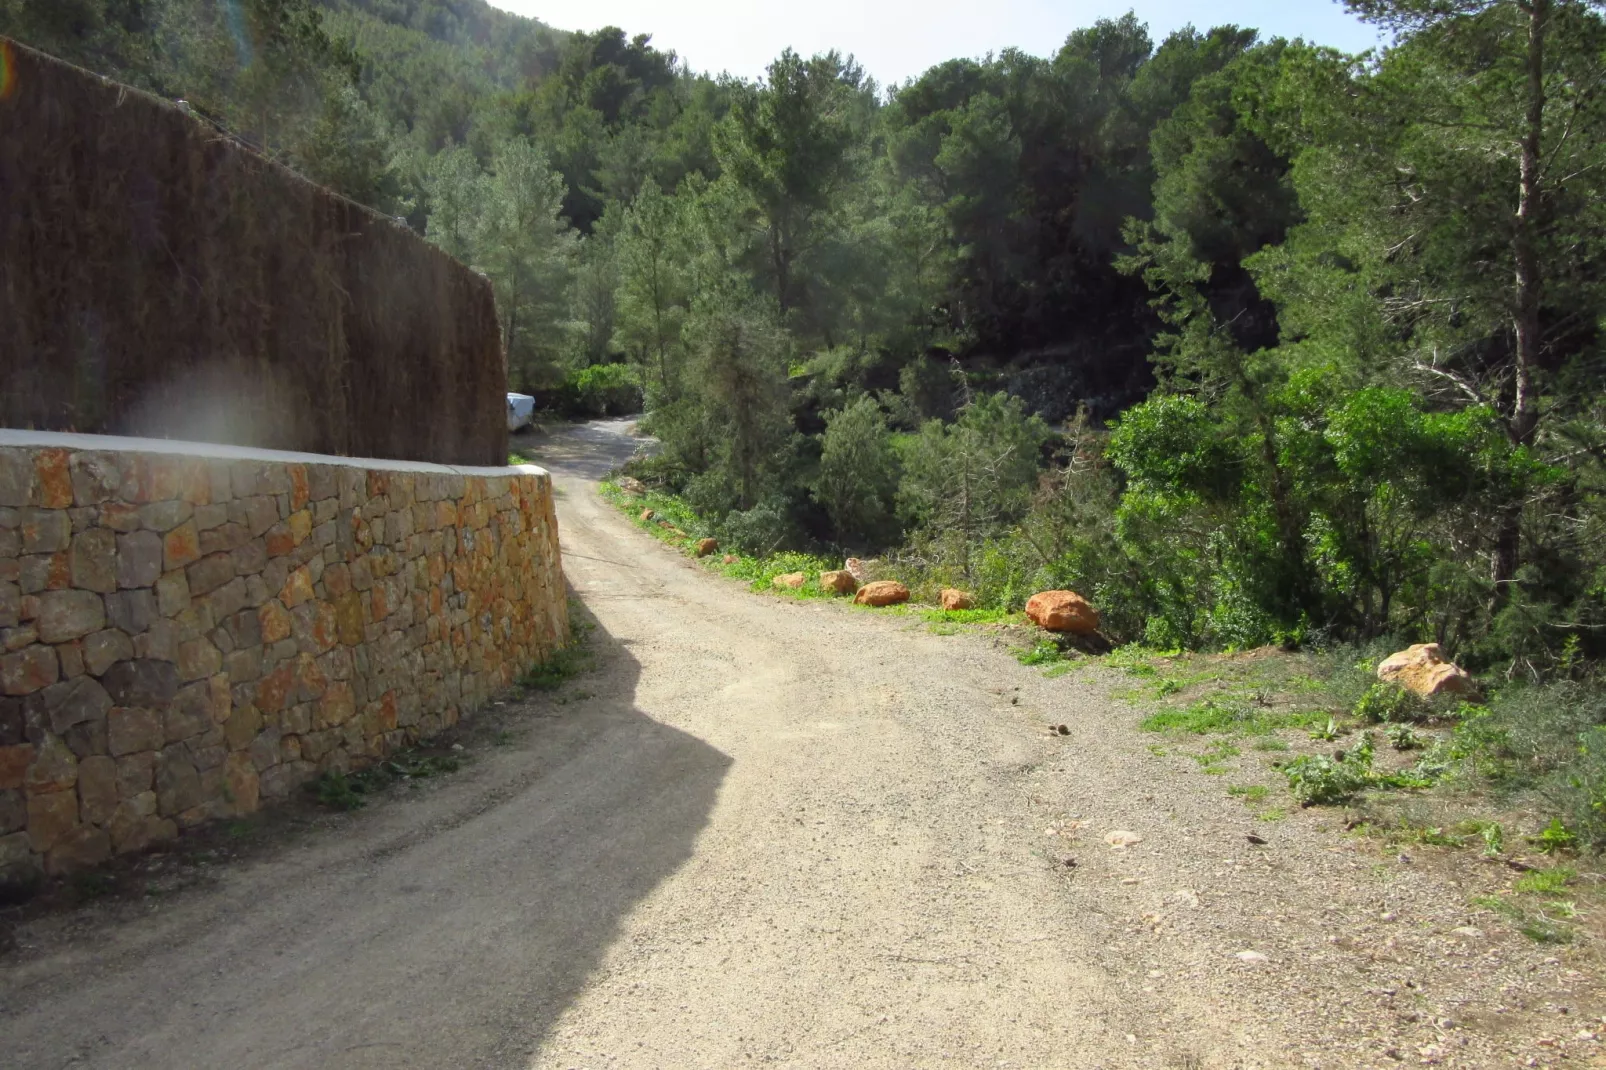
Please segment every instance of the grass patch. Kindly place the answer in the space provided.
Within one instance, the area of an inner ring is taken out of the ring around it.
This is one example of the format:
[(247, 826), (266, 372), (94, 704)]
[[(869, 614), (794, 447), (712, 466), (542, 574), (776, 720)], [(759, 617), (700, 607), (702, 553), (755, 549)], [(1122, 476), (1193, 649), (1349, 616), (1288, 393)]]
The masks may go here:
[(1270, 795), (1270, 789), (1263, 785), (1231, 785), (1226, 789), (1229, 796), (1243, 799), (1247, 803), (1252, 804), (1261, 802)]
[(936, 624), (947, 624), (970, 625), (1001, 623), (1014, 620), (1024, 620), (1024, 614), (1002, 609), (971, 609), (947, 611), (940, 609), (922, 609), (921, 616), (926, 622)]
[(1040, 639), (1033, 647), (1016, 651), (1015, 657), (1022, 665), (1035, 666), (1050, 665), (1063, 660), (1063, 652), (1057, 643), (1050, 639)]
[(1572, 926), (1565, 923), (1577, 913), (1570, 902), (1551, 902), (1532, 908), (1499, 895), (1473, 897), (1472, 904), (1491, 911), (1507, 919), (1522, 934), (1535, 942), (1547, 944), (1570, 944), (1576, 935)]
[(1195, 734), (1238, 734), (1263, 735), (1284, 728), (1305, 726), (1317, 715), (1309, 711), (1281, 711), (1253, 707), (1244, 703), (1210, 698), (1196, 701), (1185, 707), (1166, 709), (1149, 716), (1140, 723), (1140, 729), (1151, 732), (1180, 731)]
[(1514, 890), (1520, 893), (1544, 896), (1562, 894), (1568, 884), (1577, 878), (1577, 870), (1567, 867), (1556, 867), (1547, 869), (1536, 870), (1526, 874), (1515, 883)]

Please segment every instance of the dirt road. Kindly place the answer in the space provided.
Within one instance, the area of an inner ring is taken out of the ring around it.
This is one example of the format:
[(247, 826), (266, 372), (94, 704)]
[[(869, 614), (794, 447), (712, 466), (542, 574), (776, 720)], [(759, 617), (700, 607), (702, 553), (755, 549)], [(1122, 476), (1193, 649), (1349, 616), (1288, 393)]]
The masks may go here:
[[(594, 496), (591, 482), (632, 447), (617, 424), (599, 424), (542, 439), (536, 450), (557, 476), (566, 574), (597, 622), (598, 671), (571, 684), (568, 702), (532, 702), (525, 731), (455, 775), (352, 815), (167, 899), (30, 923), (0, 965), (0, 1065), (10, 1068), (707, 1067), (1297, 1067), (1583, 1065), (1595, 1056), (1589, 1015), (1602, 1013), (1582, 951), (1535, 946), (1467, 908), (1478, 864), (1387, 852), (1342, 836), (1331, 815), (1312, 811), (1254, 828), (1217, 779), (1150, 752), (1133, 728), (1141, 714), (1109, 701), (1094, 681), (1050, 680), (979, 637), (933, 635), (917, 620), (750, 594), (643, 536)], [(1105, 835), (1131, 830), (1143, 842), (1114, 850)]]

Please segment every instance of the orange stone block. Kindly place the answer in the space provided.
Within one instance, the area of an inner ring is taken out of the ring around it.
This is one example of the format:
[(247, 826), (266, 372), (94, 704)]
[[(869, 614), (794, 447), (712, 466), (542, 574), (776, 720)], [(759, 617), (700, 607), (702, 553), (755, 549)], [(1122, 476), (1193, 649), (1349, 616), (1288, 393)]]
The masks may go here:
[(211, 500), (211, 478), (205, 462), (197, 458), (189, 458), (181, 462), (179, 468), (180, 485), (178, 495), (185, 501), (193, 505), (202, 505), (209, 504)]
[(367, 474), (367, 491), (369, 498), (378, 497), (389, 493), (390, 477), (388, 473), (376, 470), (369, 470)]
[(291, 633), (292, 624), (290, 615), (278, 601), (271, 599), (258, 608), (258, 616), (264, 644), (271, 644), (288, 637)]
[(313, 598), (315, 593), (309, 569), (304, 565), (289, 575), (279, 596), (285, 607), (292, 609)]
[(335, 607), (326, 602), (318, 601), (315, 605), (312, 632), (312, 638), (319, 651), (327, 651), (341, 639)]
[(100, 525), (121, 532), (130, 532), (138, 529), (141, 525), (138, 506), (132, 503), (116, 502), (107, 502), (100, 506)]
[(281, 557), (291, 552), (297, 544), (288, 525), (282, 522), (275, 525), (266, 532), (264, 536), (266, 553), (271, 558)]
[(138, 455), (134, 463), (135, 500), (144, 503), (177, 499), (181, 497), (185, 480), (185, 459), (146, 455)]
[(318, 704), (318, 714), (321, 725), (329, 727), (342, 725), (355, 714), (355, 699), (350, 685), (343, 682), (332, 684), (326, 691)]
[(264, 713), (275, 713), (283, 709), (295, 680), (294, 667), (293, 662), (286, 662), (258, 682), (256, 694), (256, 705)]
[(68, 550), (51, 555), (46, 576), (46, 590), (62, 590), (71, 586), (71, 575), (70, 556)]
[(199, 534), (193, 522), (187, 522), (168, 532), (164, 537), (164, 569), (168, 571), (185, 566), (199, 559), (202, 555), (199, 539)]
[(300, 464), (291, 464), (287, 469), (292, 484), (291, 499), (291, 511), (301, 510), (307, 503), (310, 495), (307, 476), (306, 467)]
[(302, 700), (317, 698), (324, 694), (328, 686), (328, 678), (319, 667), (312, 655), (303, 653), (297, 657), (295, 675), (299, 690), (299, 695)]
[(64, 449), (40, 449), (35, 453), (34, 462), (36, 487), (35, 498), (36, 504), (43, 508), (70, 508), (74, 502), (69, 466), (69, 452)]
[(26, 772), (34, 758), (35, 749), (30, 743), (14, 746), (0, 747), (0, 790), (9, 790), (18, 789), (23, 786)]

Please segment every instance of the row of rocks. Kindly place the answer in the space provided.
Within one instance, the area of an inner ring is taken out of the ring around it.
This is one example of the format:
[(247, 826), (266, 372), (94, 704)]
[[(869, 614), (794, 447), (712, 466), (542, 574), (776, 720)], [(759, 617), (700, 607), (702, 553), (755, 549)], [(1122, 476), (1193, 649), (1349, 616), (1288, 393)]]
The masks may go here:
[(543, 475), (480, 476), (366, 469), (352, 465), (219, 460), (151, 453), (7, 447), (0, 450), (0, 882), (20, 869), (66, 870), (143, 846), (210, 818), (247, 813), (323, 771), (345, 771), (443, 729), (554, 649), (566, 634), (566, 611), (549, 480)]

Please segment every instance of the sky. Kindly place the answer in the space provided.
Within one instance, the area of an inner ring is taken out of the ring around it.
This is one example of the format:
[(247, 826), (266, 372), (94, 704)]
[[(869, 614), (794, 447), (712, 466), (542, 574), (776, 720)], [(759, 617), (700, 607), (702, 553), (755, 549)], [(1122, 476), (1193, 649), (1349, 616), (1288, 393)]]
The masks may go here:
[(854, 2), (850, 0), (616, 0), (490, 0), (495, 6), (536, 18), (557, 29), (589, 31), (616, 24), (629, 34), (650, 33), (656, 48), (675, 51), (696, 71), (756, 78), (786, 46), (806, 55), (833, 48), (853, 55), (883, 85), (897, 84), (948, 58), (981, 56), (1013, 46), (1036, 55), (1052, 55), (1071, 31), (1134, 9), (1157, 43), (1171, 31), (1191, 23), (1201, 29), (1224, 23), (1256, 27), (1264, 36), (1298, 37), (1356, 52), (1378, 43), (1375, 31), (1349, 15), (1336, 0), (948, 0)]

